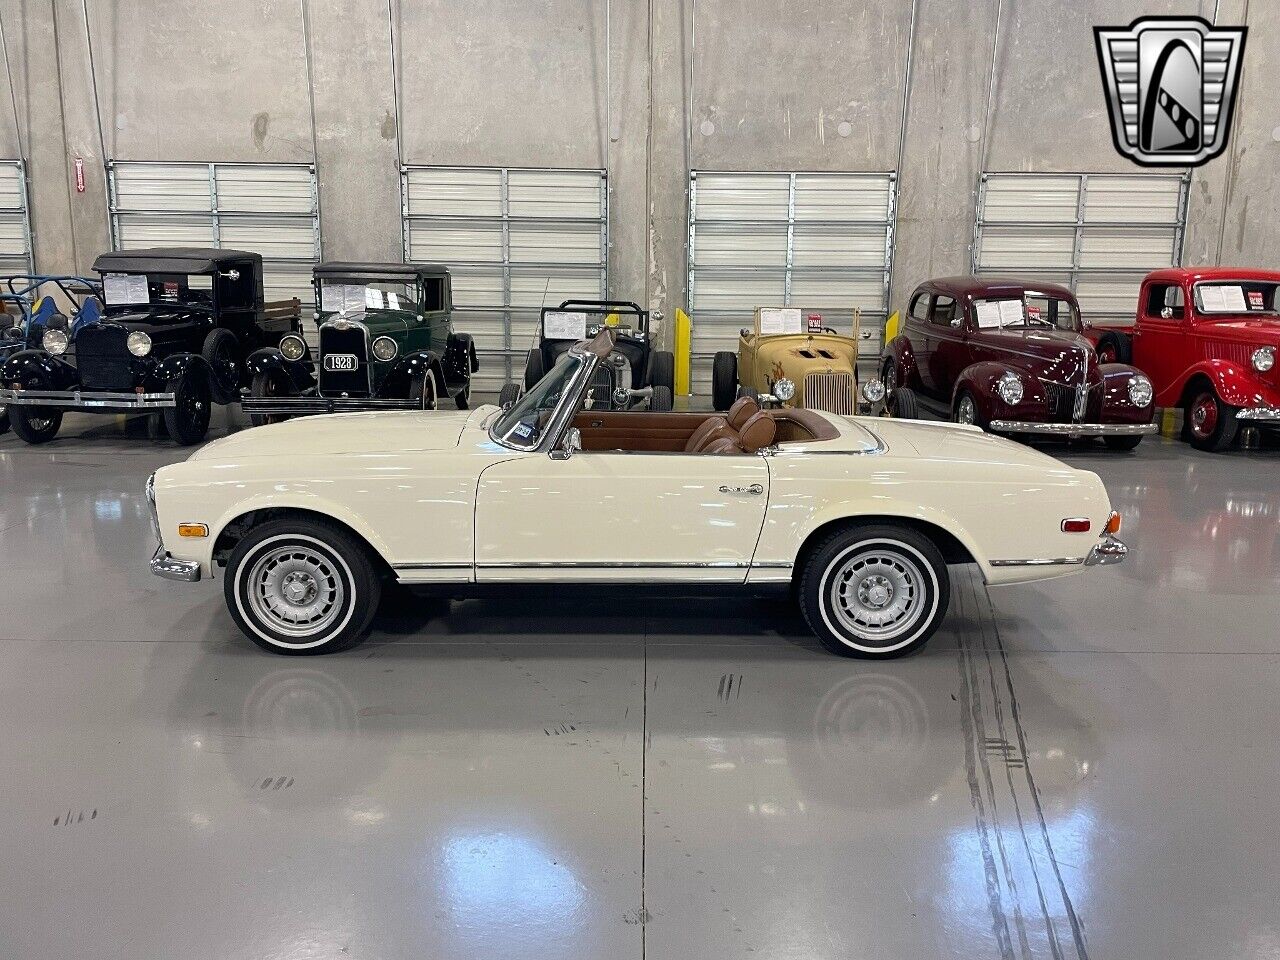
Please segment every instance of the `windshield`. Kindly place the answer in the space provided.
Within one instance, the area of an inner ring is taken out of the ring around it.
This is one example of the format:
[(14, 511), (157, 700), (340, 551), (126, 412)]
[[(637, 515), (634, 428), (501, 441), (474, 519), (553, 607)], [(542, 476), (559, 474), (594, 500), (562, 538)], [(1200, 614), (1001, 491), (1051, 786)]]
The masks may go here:
[(211, 310), (213, 301), (212, 278), (202, 274), (182, 275), (103, 273), (103, 299), (107, 309), (122, 308), (133, 310), (145, 307), (196, 307)]
[(1193, 288), (1198, 312), (1205, 315), (1232, 315), (1259, 314), (1269, 316), (1277, 316), (1277, 284), (1273, 282), (1255, 281), (1229, 281), (1229, 282), (1199, 283)]
[(555, 410), (586, 360), (581, 356), (566, 351), (549, 372), (497, 419), (492, 431), (493, 438), (505, 445), (522, 449), (533, 449), (538, 445), (550, 423)]
[(976, 325), (981, 329), (1016, 329), (1039, 328), (1073, 331), (1080, 331), (1078, 311), (1074, 303), (1064, 298), (1027, 290), (1023, 299), (1009, 298), (974, 301)]
[(362, 282), (326, 281), (320, 283), (320, 312), (334, 313), (346, 310), (395, 310), (414, 311), (417, 306), (417, 289), (415, 283), (391, 280)]

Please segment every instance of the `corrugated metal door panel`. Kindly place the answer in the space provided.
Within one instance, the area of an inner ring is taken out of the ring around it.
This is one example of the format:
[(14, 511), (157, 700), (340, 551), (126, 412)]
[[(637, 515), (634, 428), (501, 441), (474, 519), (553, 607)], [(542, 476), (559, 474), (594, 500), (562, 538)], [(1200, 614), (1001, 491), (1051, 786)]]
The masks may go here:
[(699, 224), (696, 236), (694, 270), (700, 272), (708, 267), (726, 266), (786, 268), (787, 224), (746, 226), (713, 222), (709, 224)]
[(999, 268), (1024, 268), (1049, 267), (1070, 268), (1073, 256), (1075, 228), (995, 226), (983, 226), (980, 239), (979, 264), (982, 269)]
[(698, 172), (696, 176), (696, 213), (699, 222), (715, 220), (778, 220), (785, 223), (788, 215), (789, 176), (785, 174), (720, 174)]
[(1074, 175), (1012, 175), (1002, 176), (994, 174), (988, 176), (982, 218), (986, 223), (1040, 221), (1074, 223), (1077, 218), (1079, 177)]
[(888, 219), (891, 197), (890, 180), (882, 175), (853, 175), (797, 174), (795, 178), (794, 219), (798, 221), (806, 220), (873, 221), (882, 222)]
[(501, 186), (502, 170), (494, 168), (411, 168), (406, 171), (405, 182), (407, 186), (406, 202), (410, 216), (434, 216), (496, 218), (502, 216)]
[[(883, 283), (881, 277), (861, 277), (847, 274), (837, 275), (826, 275), (819, 273), (797, 273), (792, 277), (791, 298), (793, 304), (829, 310), (842, 309), (851, 316), (854, 307), (862, 307), (865, 316), (882, 313)], [(863, 307), (865, 303), (872, 306)]]
[(601, 260), (601, 235), (599, 221), (581, 224), (553, 221), (545, 223), (513, 222), (509, 228), (509, 254), (512, 263), (574, 263), (599, 265)]
[(192, 163), (163, 164), (159, 163), (115, 163), (112, 168), (113, 196), (113, 209), (120, 211), (171, 211), (212, 212), (209, 165)]
[(1116, 274), (1083, 276), (1079, 279), (1076, 293), (1080, 304), (1082, 317), (1087, 320), (1132, 322), (1135, 315), (1138, 289), (1147, 271), (1143, 270), (1130, 274)]
[(311, 214), (314, 208), (311, 171), (307, 168), (298, 166), (256, 165), (217, 165), (215, 169), (218, 209), (225, 212), (284, 213)]
[(1150, 223), (1171, 227), (1177, 224), (1180, 206), (1181, 178), (1153, 176), (1095, 176), (1089, 176), (1086, 186), (1084, 214), (1085, 223), (1098, 222)]
[(1081, 238), (1079, 266), (1083, 269), (1094, 268), (1132, 268), (1143, 270), (1170, 266), (1172, 259), (1172, 238), (1168, 229), (1156, 228), (1122, 227), (1084, 231)]
[(513, 170), (508, 173), (508, 211), (511, 217), (528, 218), (573, 218), (599, 221), (601, 215), (601, 174), (597, 171), (553, 170)]
[(781, 304), (785, 296), (785, 278), (782, 272), (762, 269), (750, 271), (727, 271), (705, 270), (699, 272), (692, 309), (695, 329), (702, 313), (721, 311), (737, 311), (739, 326), (751, 323), (756, 305), (768, 306)]
[(0, 210), (7, 212), (20, 211), (25, 208), (25, 192), (22, 177), (21, 167), (18, 161), (0, 160)]
[(208, 215), (201, 217), (173, 216), (150, 216), (146, 214), (121, 214), (116, 217), (117, 228), (115, 242), (115, 249), (135, 249), (156, 246), (215, 246), (213, 222)]
[(480, 262), (500, 264), (502, 260), (503, 233), (501, 223), (484, 221), (427, 221), (414, 223), (411, 228), (409, 258), (410, 262), (425, 262), (446, 264)]
[[(883, 269), (885, 262), (885, 227), (878, 225), (807, 225), (797, 223), (794, 228), (793, 247), (795, 268), (818, 267), (869, 267)], [(884, 294), (880, 291), (875, 299), (879, 302)]]
[(26, 273), (31, 271), (31, 261), (29, 245), (29, 222), (27, 216), (24, 174), (21, 162), (16, 160), (2, 160), (0, 164), (0, 269), (7, 273)]
[(314, 261), (314, 225), (310, 218), (285, 218), (262, 216), (240, 216), (223, 220), (220, 227), (221, 247), (250, 250), (259, 253), (266, 259), (290, 259)]
[(545, 305), (555, 305), (567, 299), (595, 299), (601, 297), (600, 273), (594, 269), (575, 270), (557, 267), (553, 270), (532, 268), (513, 269), (511, 276), (511, 302), (513, 306), (539, 309)]

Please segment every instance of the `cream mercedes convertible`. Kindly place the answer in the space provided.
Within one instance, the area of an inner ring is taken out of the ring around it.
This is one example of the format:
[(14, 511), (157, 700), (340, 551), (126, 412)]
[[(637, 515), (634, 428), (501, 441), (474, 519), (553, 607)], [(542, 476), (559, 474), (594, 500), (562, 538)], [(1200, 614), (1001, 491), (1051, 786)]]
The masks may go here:
[(989, 584), (1054, 577), (1122, 559), (1127, 549), (1113, 536), (1119, 524), (1100, 478), (1015, 443), (960, 425), (849, 418), (808, 410), (764, 410), (745, 397), (724, 414), (611, 410), (596, 368), (611, 352), (612, 330), (570, 349), (539, 383), (506, 409), (486, 405), (470, 412), (376, 412), (320, 417), (259, 427), (207, 444), (186, 462), (160, 468), (146, 484), (159, 542), (150, 568), (164, 578), (194, 582), (224, 567), (224, 595), (232, 617), (249, 639), (274, 653), (313, 654), (351, 647), (367, 632), (385, 584), (479, 584), (551, 583), (729, 585), (746, 590), (790, 584), (814, 633), (828, 649), (841, 655), (880, 658), (901, 655), (922, 646), (946, 615), (950, 593), (948, 563), (976, 563)]

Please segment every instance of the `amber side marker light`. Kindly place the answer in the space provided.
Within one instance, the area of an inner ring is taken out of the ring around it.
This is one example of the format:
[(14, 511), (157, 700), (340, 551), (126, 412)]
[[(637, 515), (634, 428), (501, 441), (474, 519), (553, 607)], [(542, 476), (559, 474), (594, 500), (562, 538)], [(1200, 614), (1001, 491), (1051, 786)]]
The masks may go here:
[(206, 538), (210, 532), (206, 524), (200, 523), (184, 523), (178, 525), (178, 532), (180, 537), (187, 538)]
[(1119, 532), (1121, 528), (1121, 517), (1120, 512), (1112, 511), (1105, 526), (1104, 531), (1105, 534), (1115, 534)]
[(1069, 533), (1087, 533), (1091, 528), (1091, 521), (1087, 518), (1068, 518), (1061, 521), (1061, 531)]

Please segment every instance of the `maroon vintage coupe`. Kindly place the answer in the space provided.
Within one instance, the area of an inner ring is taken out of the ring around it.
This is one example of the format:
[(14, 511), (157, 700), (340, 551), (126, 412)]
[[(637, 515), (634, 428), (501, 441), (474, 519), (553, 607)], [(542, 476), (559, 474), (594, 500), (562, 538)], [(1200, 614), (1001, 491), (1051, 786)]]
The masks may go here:
[(1153, 388), (1147, 377), (1128, 364), (1098, 362), (1092, 343), (1083, 336), (1078, 303), (1069, 289), (1054, 284), (985, 277), (952, 277), (926, 281), (913, 292), (898, 335), (887, 344), (881, 367), (888, 415), (914, 419), (925, 413), (1012, 436), (1053, 435), (1080, 438), (1102, 437), (1112, 449), (1133, 449), (1146, 434), (1155, 433)]

